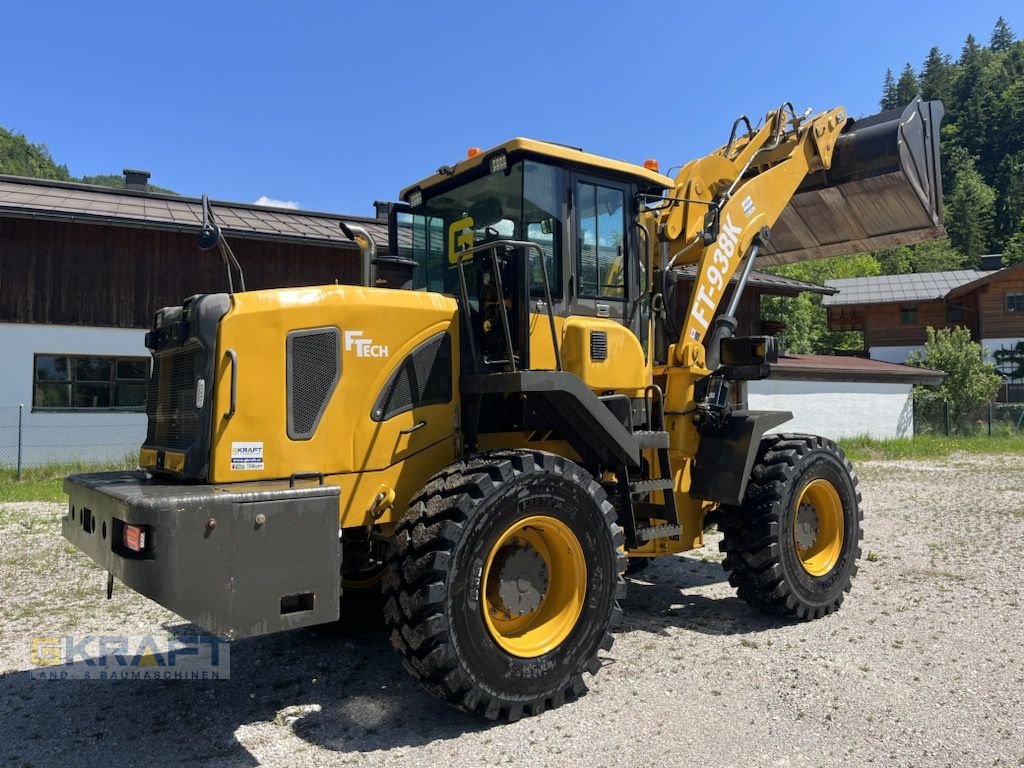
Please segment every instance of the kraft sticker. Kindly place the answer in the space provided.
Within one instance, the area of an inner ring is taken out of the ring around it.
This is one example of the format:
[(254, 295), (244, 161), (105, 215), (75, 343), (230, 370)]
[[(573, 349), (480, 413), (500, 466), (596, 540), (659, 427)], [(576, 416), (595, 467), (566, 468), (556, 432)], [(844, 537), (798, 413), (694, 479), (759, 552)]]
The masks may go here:
[(263, 441), (258, 442), (231, 442), (231, 470), (264, 470)]

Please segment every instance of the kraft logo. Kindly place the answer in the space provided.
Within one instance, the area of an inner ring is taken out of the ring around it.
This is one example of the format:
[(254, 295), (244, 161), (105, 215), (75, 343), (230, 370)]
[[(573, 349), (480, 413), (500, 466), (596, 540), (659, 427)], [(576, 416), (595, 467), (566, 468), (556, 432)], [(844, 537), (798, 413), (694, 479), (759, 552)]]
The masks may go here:
[(374, 343), (372, 339), (367, 338), (363, 338), (364, 331), (348, 330), (345, 333), (345, 352), (351, 351), (354, 346), (357, 357), (385, 358), (389, 356), (388, 346)]

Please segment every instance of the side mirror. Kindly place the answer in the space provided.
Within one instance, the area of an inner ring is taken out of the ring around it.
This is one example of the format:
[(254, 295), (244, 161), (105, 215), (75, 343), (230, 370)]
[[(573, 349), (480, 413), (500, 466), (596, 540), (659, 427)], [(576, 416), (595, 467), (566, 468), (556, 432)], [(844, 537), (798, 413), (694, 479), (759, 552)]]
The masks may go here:
[(208, 195), (202, 194), (202, 209), (203, 219), (201, 228), (198, 237), (198, 244), (200, 249), (205, 250), (210, 250), (218, 246), (222, 236), (220, 225), (216, 222), (209, 204)]
[(719, 208), (712, 204), (705, 215), (703, 225), (703, 242), (705, 246), (710, 245), (716, 241), (720, 232), (719, 219)]

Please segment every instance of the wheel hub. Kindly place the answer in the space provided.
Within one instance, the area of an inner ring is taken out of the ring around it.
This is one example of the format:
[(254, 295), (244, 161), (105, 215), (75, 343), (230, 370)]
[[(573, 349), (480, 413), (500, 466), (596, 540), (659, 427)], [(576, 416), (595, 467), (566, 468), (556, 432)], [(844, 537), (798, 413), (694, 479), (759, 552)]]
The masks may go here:
[(499, 582), (498, 592), (499, 606), (509, 617), (516, 618), (532, 612), (538, 609), (547, 590), (549, 577), (547, 567), (543, 559), (535, 549), (528, 545), (508, 547), (501, 556), (503, 560), (498, 565), (497, 573)]
[(812, 504), (806, 502), (799, 504), (795, 532), (795, 540), (799, 549), (810, 549), (817, 541), (819, 530), (819, 520), (817, 511)]

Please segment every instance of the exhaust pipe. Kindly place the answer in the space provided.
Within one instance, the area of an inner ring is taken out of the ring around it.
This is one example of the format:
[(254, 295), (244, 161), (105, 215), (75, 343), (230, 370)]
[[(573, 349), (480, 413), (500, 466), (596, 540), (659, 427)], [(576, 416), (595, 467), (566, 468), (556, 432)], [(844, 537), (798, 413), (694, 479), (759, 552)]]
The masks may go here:
[(359, 245), (361, 256), (360, 284), (367, 287), (373, 287), (373, 268), (376, 257), (376, 244), (369, 232), (362, 226), (341, 221), (339, 225), (341, 230), (346, 237)]
[(940, 101), (922, 101), (919, 97), (906, 107), (847, 122), (837, 142), (831, 168), (808, 176), (772, 229), (772, 239), (762, 252), (760, 265), (775, 265), (901, 246), (944, 237), (939, 148), (939, 128), (945, 109)]

